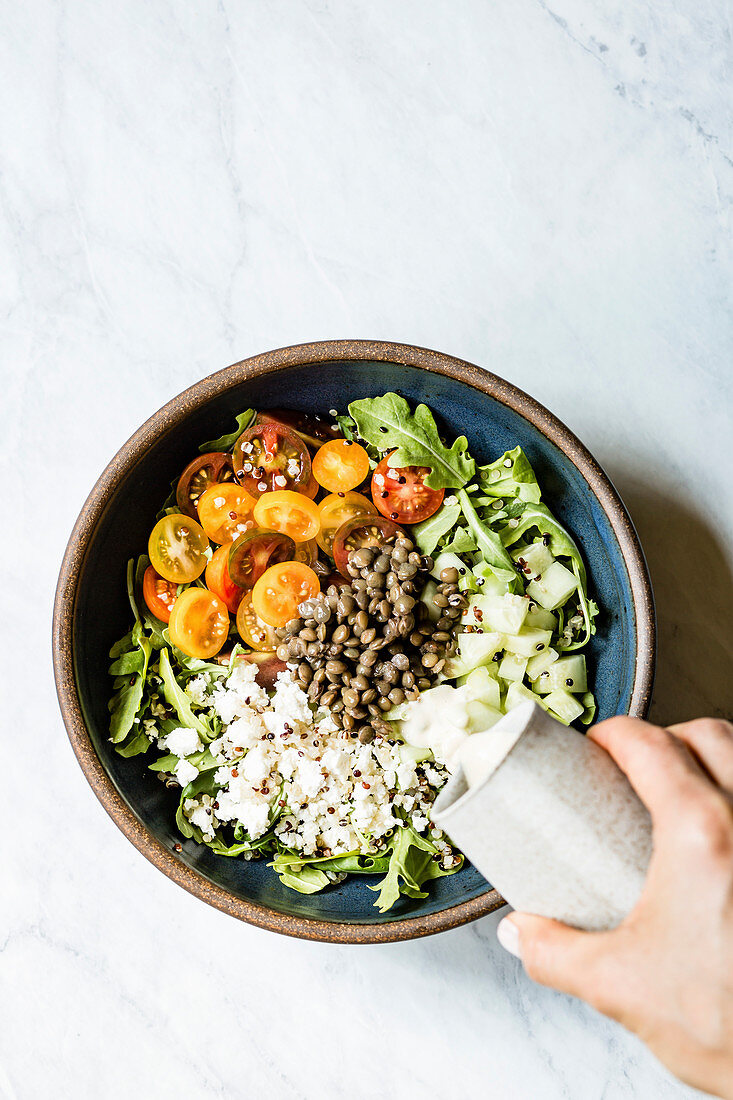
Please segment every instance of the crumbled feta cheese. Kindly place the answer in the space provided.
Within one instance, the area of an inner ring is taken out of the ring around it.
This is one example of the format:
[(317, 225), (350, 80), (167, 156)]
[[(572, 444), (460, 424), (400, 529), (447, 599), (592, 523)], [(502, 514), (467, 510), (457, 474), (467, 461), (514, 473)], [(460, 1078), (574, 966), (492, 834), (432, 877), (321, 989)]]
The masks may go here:
[(202, 673), (190, 680), (186, 687), (186, 693), (193, 702), (200, 706), (204, 706), (208, 702), (207, 697), (207, 691), (210, 685), (210, 681), (208, 676)]
[(184, 758), (178, 761), (173, 773), (182, 788), (195, 780), (199, 774), (199, 769)]
[(163, 740), (163, 747), (176, 756), (183, 758), (201, 750), (203, 746), (198, 734), (195, 730), (185, 727), (179, 727), (170, 731)]

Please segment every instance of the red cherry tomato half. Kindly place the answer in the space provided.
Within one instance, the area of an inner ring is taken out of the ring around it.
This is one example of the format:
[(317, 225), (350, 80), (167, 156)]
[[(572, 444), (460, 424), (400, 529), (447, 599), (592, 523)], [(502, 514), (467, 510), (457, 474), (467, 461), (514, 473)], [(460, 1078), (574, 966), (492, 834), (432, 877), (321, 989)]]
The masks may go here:
[(146, 604), (151, 613), (160, 620), (167, 623), (176, 599), (177, 585), (165, 579), (150, 565), (145, 572), (143, 580), (143, 596)]
[(201, 455), (192, 461), (184, 470), (178, 482), (176, 492), (177, 505), (181, 512), (192, 518), (197, 518), (197, 507), (200, 497), (210, 485), (219, 482), (234, 481), (232, 455), (222, 452), (211, 452)]
[(379, 511), (387, 518), (397, 523), (406, 524), (416, 524), (432, 516), (441, 505), (444, 497), (444, 489), (436, 490), (428, 488), (423, 482), (430, 472), (429, 468), (414, 466), (401, 468), (388, 466), (389, 454), (379, 464), (374, 472), (371, 484), (372, 498)]
[(296, 545), (292, 538), (280, 532), (264, 530), (255, 530), (243, 536), (230, 545), (228, 560), (229, 573), (233, 580), (244, 589), (252, 589), (259, 578), (270, 565), (294, 559), (296, 552)]
[(346, 521), (336, 532), (333, 542), (333, 553), (336, 567), (344, 577), (348, 577), (347, 566), (350, 553), (362, 547), (376, 548), (384, 546), (402, 532), (398, 525), (381, 515), (358, 515)]
[(233, 453), (234, 473), (238, 482), (256, 498), (264, 492), (284, 490), (302, 491), (311, 481), (311, 461), (307, 447), (300, 437), (285, 426), (274, 421), (256, 423), (245, 431), (236, 442)]
[(244, 593), (244, 589), (234, 582), (231, 578), (228, 567), (228, 558), (233, 543), (226, 543), (217, 548), (207, 566), (205, 572), (205, 579), (208, 589), (221, 599), (231, 613), (236, 613)]

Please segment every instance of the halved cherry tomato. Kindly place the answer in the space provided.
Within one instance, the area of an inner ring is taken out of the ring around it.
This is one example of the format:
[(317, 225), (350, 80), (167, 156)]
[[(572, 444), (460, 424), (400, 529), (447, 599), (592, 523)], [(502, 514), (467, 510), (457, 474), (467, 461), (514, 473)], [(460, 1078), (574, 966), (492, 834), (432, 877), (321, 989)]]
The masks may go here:
[(257, 502), (253, 512), (254, 519), (259, 527), (266, 530), (283, 532), (296, 542), (304, 542), (316, 537), (319, 530), (319, 511), (315, 503), (301, 493), (286, 490), (264, 493)]
[(344, 439), (335, 439), (322, 445), (312, 460), (313, 475), (321, 486), (330, 492), (345, 492), (355, 488), (368, 476), (370, 466), (368, 452), (360, 445)]
[(313, 475), (311, 473), (311, 478), (307, 486), (298, 490), (305, 496), (313, 500), (315, 499), (321, 487)]
[(234, 540), (254, 527), (254, 520), (252, 516), (255, 500), (246, 490), (236, 483), (218, 483), (209, 487), (200, 497), (198, 507), (199, 520), (207, 535), (213, 541), (220, 544)]
[(205, 579), (207, 587), (224, 602), (230, 612), (235, 614), (245, 590), (232, 580), (228, 567), (228, 558), (233, 543), (223, 543), (214, 553), (205, 570)]
[(323, 499), (318, 506), (318, 510), (320, 522), (320, 532), (315, 536), (322, 551), (333, 557), (333, 540), (337, 531), (347, 520), (359, 515), (372, 514), (376, 513), (376, 506), (364, 495), (356, 492), (332, 493)]
[(228, 560), (230, 577), (244, 589), (252, 589), (259, 578), (270, 565), (293, 559), (296, 551), (296, 546), (292, 538), (280, 532), (257, 529), (240, 537), (231, 547)]
[(177, 595), (177, 584), (167, 580), (158, 574), (151, 564), (146, 569), (143, 580), (143, 597), (150, 612), (160, 620), (167, 623), (170, 617), (171, 611)]
[(205, 552), (210, 545), (202, 527), (194, 519), (179, 513), (173, 513), (165, 516), (157, 522), (151, 533), (148, 543), (148, 553), (153, 567), (165, 579), (178, 585), (195, 580), (204, 570), (207, 563)]
[(293, 556), (293, 560), (304, 563), (312, 568), (318, 559), (318, 545), (315, 538), (310, 540), (296, 544), (295, 552)]
[(251, 591), (246, 591), (237, 611), (236, 623), (237, 629), (243, 641), (254, 650), (272, 652), (279, 642), (272, 626), (262, 620), (254, 610)]
[(253, 651), (242, 655), (238, 659), (254, 664), (257, 668), (255, 680), (260, 687), (270, 691), (275, 689), (278, 676), (287, 669), (287, 665), (272, 652), (258, 651)]
[(330, 419), (324, 419), (319, 416), (288, 409), (276, 408), (258, 414), (255, 423), (264, 423), (272, 421), (282, 424), (300, 436), (310, 449), (315, 451), (319, 448), (322, 442), (336, 438), (340, 435), (339, 430), (332, 427)]
[(307, 447), (299, 436), (283, 425), (275, 421), (268, 421), (264, 423), (256, 423), (245, 431), (236, 442), (233, 455), (234, 471), (237, 481), (256, 497), (267, 491), (289, 490), (299, 490), (308, 485), (311, 478), (311, 461)]
[(402, 524), (416, 524), (432, 516), (441, 505), (444, 497), (444, 489), (435, 490), (425, 486), (424, 481), (431, 471), (428, 467), (410, 466), (402, 468), (388, 466), (389, 454), (378, 465), (372, 477), (371, 488), (373, 500), (379, 510), (385, 517)]
[(395, 523), (381, 515), (369, 515), (367, 516), (357, 516), (349, 520), (338, 529), (333, 540), (333, 554), (336, 566), (344, 577), (348, 577), (347, 566), (350, 553), (362, 547), (382, 547), (402, 531)]
[(189, 656), (201, 659), (208, 659), (217, 654), (226, 641), (229, 633), (230, 623), (227, 607), (221, 599), (212, 592), (197, 586), (193, 586), (184, 590), (174, 603), (169, 622), (169, 633), (172, 644)]
[(318, 578), (314, 571), (304, 564), (295, 561), (281, 563), (270, 567), (258, 580), (252, 592), (252, 605), (258, 616), (265, 622), (274, 627), (285, 625), (288, 621), (298, 616), (298, 608), (302, 602), (315, 596), (321, 591)]
[(230, 482), (234, 480), (232, 455), (222, 452), (212, 452), (201, 455), (192, 461), (184, 470), (177, 484), (176, 499), (179, 510), (192, 518), (197, 518), (197, 504), (204, 491), (212, 484), (219, 482)]

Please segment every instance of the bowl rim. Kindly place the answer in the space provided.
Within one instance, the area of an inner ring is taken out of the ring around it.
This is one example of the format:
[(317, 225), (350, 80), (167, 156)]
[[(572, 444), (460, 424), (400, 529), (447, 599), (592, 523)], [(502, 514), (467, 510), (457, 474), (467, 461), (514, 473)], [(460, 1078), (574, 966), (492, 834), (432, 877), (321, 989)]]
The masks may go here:
[(258, 354), (219, 370), (177, 394), (143, 423), (111, 460), (91, 490), (74, 525), (62, 561), (55, 595), (52, 634), (54, 678), (62, 716), (76, 758), (95, 795), (120, 830), (151, 863), (184, 889), (209, 904), (245, 922), (289, 936), (332, 943), (384, 943), (424, 936), (450, 929), (490, 913), (505, 904), (498, 892), (490, 888), (479, 896), (433, 913), (375, 924), (312, 919), (284, 913), (233, 896), (189, 866), (153, 836), (119, 794), (96, 753), (84, 721), (74, 674), (73, 651), (73, 612), (83, 564), (94, 529), (119, 486), (151, 444), (213, 398), (254, 377), (278, 373), (294, 366), (317, 365), (332, 361), (374, 361), (413, 366), (460, 381), (484, 393), (521, 415), (543, 434), (575, 465), (604, 510), (618, 541), (629, 580), (636, 622), (636, 663), (628, 714), (644, 718), (650, 705), (656, 662), (656, 623), (652, 587), (642, 548), (625, 506), (607, 475), (580, 440), (552, 413), (525, 392), (494, 373), (447, 354), (420, 347), (384, 341), (336, 340), (293, 345)]

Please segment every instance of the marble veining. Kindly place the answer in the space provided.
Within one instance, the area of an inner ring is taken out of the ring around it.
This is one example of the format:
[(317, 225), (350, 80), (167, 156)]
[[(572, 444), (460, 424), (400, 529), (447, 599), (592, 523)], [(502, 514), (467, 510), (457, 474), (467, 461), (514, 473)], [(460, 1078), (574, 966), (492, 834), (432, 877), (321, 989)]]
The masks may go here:
[(2, 658), (4, 817), (0, 903), (0, 1097), (106, 1097), (439, 1098), (486, 1096), (496, 1100), (674, 1100), (693, 1095), (667, 1075), (633, 1038), (580, 1003), (533, 985), (494, 941), (497, 916), (423, 942), (356, 948), (299, 943), (243, 926), (185, 894), (144, 861), (103, 814), (72, 757), (56, 706), (49, 661), (50, 606), (61, 552), (84, 496), (108, 459), (148, 414), (199, 377), (247, 355), (288, 343), (345, 336), (392, 339), (437, 348), (489, 367), (535, 395), (572, 427), (606, 468), (627, 501), (647, 552), (659, 604), (660, 664), (653, 714), (660, 722), (704, 712), (731, 713), (731, 324), (733, 167), (730, 12), (723, 0), (663, 4), (577, 0), (270, 2), (33, 0), (4, 6), (0, 32), (0, 320), (3, 346), (0, 456), (5, 514)]

